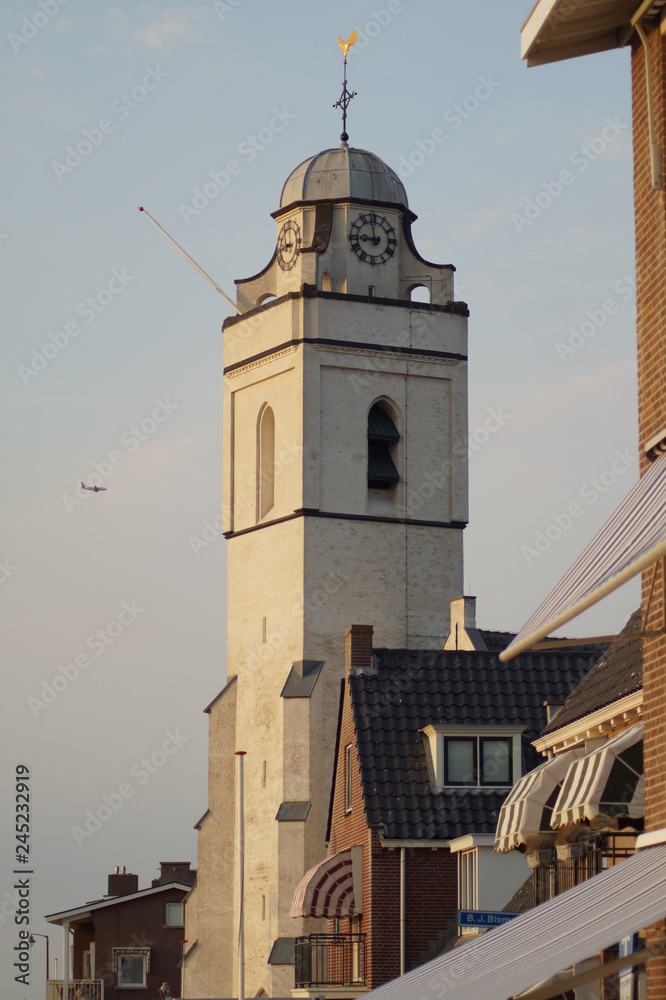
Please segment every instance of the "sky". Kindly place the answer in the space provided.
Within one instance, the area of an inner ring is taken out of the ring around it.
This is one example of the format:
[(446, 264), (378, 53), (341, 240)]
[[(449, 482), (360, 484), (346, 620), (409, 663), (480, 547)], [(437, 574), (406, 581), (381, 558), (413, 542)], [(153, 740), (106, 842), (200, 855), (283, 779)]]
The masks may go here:
[[(202, 711), (225, 684), (225, 543), (214, 523), (221, 506), (223, 322), (232, 309), (136, 208), (142, 204), (226, 292), (269, 263), (276, 240), (274, 211), (286, 176), (305, 158), (339, 143), (342, 58), (336, 40), (357, 28), (360, 40), (348, 56), (350, 145), (371, 150), (401, 174), (414, 212), (413, 238), (422, 257), (456, 266), (456, 297), (469, 303), (470, 524), (465, 533), (465, 591), (476, 595), (480, 626), (518, 631), (638, 479), (630, 66), (628, 49), (530, 70), (520, 61), (519, 34), (530, 0), (373, 0), (290, 0), (221, 0), (183, 4), (41, 0), (5, 0), (0, 10), (0, 85), (3, 95), (3, 203), (0, 217), (2, 380), (0, 603), (4, 623), (0, 859), (0, 961), (3, 1000), (43, 1000), (44, 939), (31, 951), (31, 985), (15, 984), (12, 953), (21, 926), (14, 921), (16, 766), (28, 766), (31, 802), (30, 928), (50, 935), (52, 956), (61, 954), (61, 936), (42, 917), (104, 894), (108, 872), (123, 864), (148, 887), (162, 860), (196, 860), (195, 823), (206, 809), (207, 716)], [(618, 632), (639, 600), (634, 582), (567, 627), (568, 635)], [(80, 480), (101, 484), (107, 492), (81, 492)]]

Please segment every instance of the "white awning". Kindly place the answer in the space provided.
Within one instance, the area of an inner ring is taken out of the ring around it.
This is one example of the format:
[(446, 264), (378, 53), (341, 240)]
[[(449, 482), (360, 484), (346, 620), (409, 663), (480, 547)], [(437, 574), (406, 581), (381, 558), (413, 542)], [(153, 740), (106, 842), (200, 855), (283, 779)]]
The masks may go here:
[[(361, 900), (356, 901), (354, 873), (354, 852), (361, 849), (350, 848), (324, 860), (310, 870), (304, 875), (295, 892), (289, 915), (293, 917), (348, 917), (360, 914), (362, 907)], [(358, 873), (356, 878), (362, 878), (362, 874)]]
[(619, 942), (623, 938), (666, 917), (666, 843), (645, 850), (505, 924), (366, 994), (374, 1000), (414, 1000), (506, 1000)]
[(541, 605), (509, 646), (500, 653), (500, 660), (507, 661), (527, 649), (534, 648), (536, 643), (666, 555), (666, 454), (662, 454), (649, 468), (621, 505), (588, 546), (571, 569)]
[(623, 731), (572, 765), (562, 785), (561, 791), (554, 807), (551, 824), (555, 828), (584, 820), (592, 821), (600, 815), (609, 819), (616, 819), (621, 816), (634, 819), (643, 817), (644, 811), (643, 754), (643, 725), (639, 724)]
[(584, 754), (584, 748), (579, 746), (546, 761), (538, 767), (521, 778), (514, 786), (501, 807), (496, 833), (495, 850), (501, 852), (507, 852), (526, 843), (527, 838), (543, 831), (551, 832), (551, 815), (563, 782), (572, 764)]

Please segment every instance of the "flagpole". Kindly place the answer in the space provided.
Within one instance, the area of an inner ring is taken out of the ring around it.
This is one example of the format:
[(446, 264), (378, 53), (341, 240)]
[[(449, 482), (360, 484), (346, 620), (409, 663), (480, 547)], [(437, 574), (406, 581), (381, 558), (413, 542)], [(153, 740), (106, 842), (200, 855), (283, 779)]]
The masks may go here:
[(244, 769), (244, 761), (245, 751), (236, 751), (237, 763), (238, 808), (237, 819), (238, 867), (239, 902), (238, 960), (238, 1000), (245, 1000), (244, 969)]

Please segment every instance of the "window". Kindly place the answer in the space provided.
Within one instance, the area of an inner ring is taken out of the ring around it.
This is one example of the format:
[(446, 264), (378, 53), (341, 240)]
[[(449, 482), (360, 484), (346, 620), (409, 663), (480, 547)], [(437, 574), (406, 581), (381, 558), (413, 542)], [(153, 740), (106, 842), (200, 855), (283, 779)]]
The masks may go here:
[(345, 812), (351, 812), (352, 808), (352, 746), (350, 743), (345, 750)]
[(149, 949), (113, 948), (113, 954), (114, 966), (117, 978), (117, 987), (146, 987), (146, 976), (149, 969)]
[(437, 790), (446, 787), (510, 787), (521, 774), (521, 728), (503, 725), (481, 725), (477, 727), (451, 725), (437, 728), (428, 725), (423, 731), (429, 742), (431, 766), (434, 773), (434, 785)]
[(184, 924), (184, 910), (183, 903), (166, 903), (166, 926), (171, 927), (182, 927)]
[(265, 405), (259, 415), (257, 430), (257, 521), (261, 521), (274, 505), (274, 467), (275, 445), (275, 423), (273, 411), (270, 406)]
[(389, 489), (399, 481), (400, 477), (394, 461), (395, 446), (400, 439), (400, 435), (389, 413), (380, 404), (374, 404), (370, 410), (368, 417), (368, 487), (372, 489)]
[(511, 770), (512, 742), (510, 738), (473, 737), (444, 737), (444, 768), (446, 785), (509, 785), (513, 784)]
[(458, 908), (464, 910), (477, 909), (477, 886), (478, 882), (477, 871), (478, 853), (476, 849), (461, 851), (458, 855)]

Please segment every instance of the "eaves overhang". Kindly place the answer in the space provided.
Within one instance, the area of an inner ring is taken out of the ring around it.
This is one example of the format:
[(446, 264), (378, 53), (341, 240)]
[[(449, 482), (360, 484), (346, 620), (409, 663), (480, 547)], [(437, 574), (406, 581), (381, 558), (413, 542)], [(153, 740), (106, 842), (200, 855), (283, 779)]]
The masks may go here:
[(534, 741), (533, 745), (538, 752), (549, 756), (583, 743), (588, 740), (611, 734), (633, 725), (640, 721), (642, 717), (643, 691), (639, 690), (613, 703), (583, 717)]
[(46, 915), (44, 919), (48, 922), (54, 924), (60, 924), (64, 921), (78, 921), (91, 919), (93, 913), (99, 910), (127, 903), (173, 889), (183, 890), (188, 895), (192, 886), (174, 881), (123, 895), (105, 897), (82, 906)]
[(645, 0), (641, 3), (636, 0), (538, 0), (521, 29), (521, 56), (529, 67), (623, 47), (629, 43), (637, 20), (649, 22), (662, 16), (666, 7), (666, 0)]

